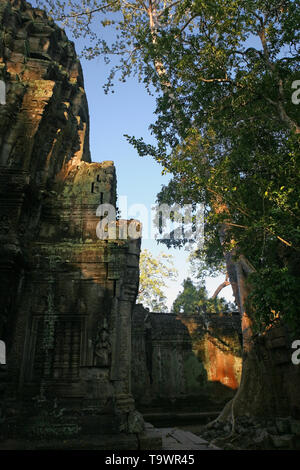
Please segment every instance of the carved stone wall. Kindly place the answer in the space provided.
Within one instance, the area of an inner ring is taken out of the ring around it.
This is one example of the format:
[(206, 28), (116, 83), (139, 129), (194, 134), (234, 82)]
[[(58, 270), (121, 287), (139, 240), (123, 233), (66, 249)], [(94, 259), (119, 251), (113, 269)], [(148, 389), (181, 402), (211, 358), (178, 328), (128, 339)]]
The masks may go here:
[[(91, 163), (89, 147), (89, 118), (81, 68), (73, 45), (62, 31), (41, 11), (33, 8), (23, 0), (0, 1), (0, 78), (6, 82), (6, 105), (0, 105), (0, 337), (5, 342), (7, 349), (7, 366), (5, 404), (5, 436), (66, 437), (89, 434), (139, 433), (143, 428), (143, 420), (135, 410), (131, 390), (131, 314), (138, 290), (140, 239), (113, 239), (105, 240), (97, 238), (96, 229), (99, 219), (95, 212), (100, 203), (116, 204), (116, 177), (113, 162)], [(124, 229), (127, 221), (118, 223)]]
[(220, 315), (209, 314), (202, 316), (192, 316), (151, 313), (144, 309), (141, 305), (137, 305), (134, 310), (132, 326), (132, 391), (140, 409), (155, 408), (166, 410), (170, 409), (198, 411), (218, 410), (234, 395), (240, 381), (242, 360), (241, 355), (240, 331), (239, 316), (234, 314)]

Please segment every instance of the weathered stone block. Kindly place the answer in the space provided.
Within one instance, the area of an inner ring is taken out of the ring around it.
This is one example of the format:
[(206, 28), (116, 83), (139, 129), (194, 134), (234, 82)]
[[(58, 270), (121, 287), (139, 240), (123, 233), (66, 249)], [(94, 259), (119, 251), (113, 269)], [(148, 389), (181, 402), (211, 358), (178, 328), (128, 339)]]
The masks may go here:
[(293, 449), (294, 445), (294, 439), (293, 435), (288, 434), (286, 435), (282, 435), (278, 436), (276, 435), (272, 435), (270, 436), (273, 444), (275, 448), (280, 449)]
[[(211, 315), (212, 330), (209, 335), (202, 327), (198, 316), (190, 317), (178, 316), (170, 314), (157, 314), (149, 312), (139, 305), (135, 307), (132, 322), (132, 387), (134, 396), (143, 410), (152, 406), (163, 410), (183, 407), (202, 411), (219, 408), (231, 398), (239, 384), (241, 372), (241, 346), (239, 341), (240, 325), (230, 318)], [(232, 325), (228, 327), (229, 319)]]
[[(116, 204), (116, 174), (113, 162), (91, 163), (89, 144), (89, 117), (81, 68), (73, 45), (62, 30), (41, 11), (33, 8), (25, 0), (1, 1), (0, 30), (7, 39), (1, 63), (8, 86), (7, 104), (0, 107), (0, 290), (1, 299), (0, 336), (7, 344), (7, 363), (8, 373), (6, 392), (10, 409), (19, 411), (10, 415), (6, 433), (17, 436), (27, 422), (32, 435), (51, 438), (106, 434), (127, 435), (138, 432), (142, 426), (142, 418), (136, 414), (130, 388), (131, 336), (130, 320), (138, 289), (138, 262), (141, 241), (99, 240), (96, 229), (100, 219), (96, 209), (103, 203)], [(112, 449), (128, 445), (137, 448), (137, 439), (118, 439), (114, 437), (115, 443), (108, 444)], [(91, 445), (101, 449), (102, 443), (98, 441)]]
[(277, 418), (276, 421), (276, 425), (277, 429), (280, 434), (289, 434), (291, 430), (290, 421), (290, 419), (288, 418)]
[(291, 430), (292, 434), (297, 435), (295, 436), (300, 436), (300, 421), (298, 420), (296, 420), (292, 419), (290, 425)]

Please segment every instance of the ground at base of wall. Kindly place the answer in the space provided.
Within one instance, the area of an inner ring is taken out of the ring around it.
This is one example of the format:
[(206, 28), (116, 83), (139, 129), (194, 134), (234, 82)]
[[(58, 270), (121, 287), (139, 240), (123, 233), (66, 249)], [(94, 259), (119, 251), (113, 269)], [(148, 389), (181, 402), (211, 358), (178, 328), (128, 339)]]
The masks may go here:
[(195, 450), (199, 451), (206, 450), (222, 450), (206, 440), (200, 437), (189, 431), (178, 428), (159, 428), (158, 431), (162, 437), (162, 450)]
[(121, 435), (101, 436), (101, 440), (94, 436), (86, 436), (82, 438), (56, 441), (9, 440), (0, 440), (0, 450), (58, 450), (62, 449), (77, 450), (178, 450), (278, 450), (300, 450), (300, 420), (296, 420), (290, 417), (286, 418), (269, 418), (264, 420), (255, 418), (240, 417), (235, 419), (234, 431), (230, 420), (222, 422), (213, 422), (208, 425), (194, 424), (175, 427), (155, 428), (152, 424), (146, 423), (145, 433), (138, 435)]
[(174, 412), (176, 411), (168, 412), (164, 412), (155, 410), (151, 412), (149, 411), (143, 414), (144, 420), (152, 424), (157, 428), (177, 427), (184, 430), (185, 425), (189, 431), (193, 432), (192, 428), (194, 424), (197, 430), (205, 425), (209, 423), (215, 419), (220, 415), (220, 411), (206, 412)]
[(201, 425), (183, 426), (184, 430), (189, 430), (212, 444), (225, 450), (300, 450), (300, 421), (290, 417), (283, 417), (261, 419), (246, 417), (235, 418), (233, 428), (231, 420), (221, 422), (215, 421), (205, 426)]
[[(85, 436), (81, 438), (56, 440), (45, 440), (7, 439), (0, 442), (0, 450), (75, 450), (116, 450), (116, 436), (101, 436), (101, 439), (97, 438), (94, 436)], [(123, 437), (118, 436), (118, 450), (138, 450), (138, 442), (135, 435), (128, 435)]]
[(0, 441), (0, 450), (102, 450), (106, 451), (113, 450), (176, 450), (217, 450), (216, 446), (211, 445), (209, 442), (190, 432), (175, 427), (171, 428), (156, 428), (149, 423), (145, 423), (145, 431), (139, 435), (127, 434), (115, 436), (104, 435), (100, 438), (95, 436), (87, 436), (80, 438), (59, 440), (17, 440), (9, 439)]

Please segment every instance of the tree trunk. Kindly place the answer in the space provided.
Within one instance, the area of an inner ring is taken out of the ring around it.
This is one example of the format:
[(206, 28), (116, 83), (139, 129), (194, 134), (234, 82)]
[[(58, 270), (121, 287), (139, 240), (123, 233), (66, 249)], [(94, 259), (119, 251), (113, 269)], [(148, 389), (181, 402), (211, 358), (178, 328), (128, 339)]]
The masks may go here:
[[(240, 312), (243, 342), (243, 367), (240, 387), (232, 401), (227, 404), (218, 419), (221, 420), (230, 417), (245, 415), (257, 416), (292, 415), (300, 415), (300, 401), (297, 389), (300, 389), (300, 367), (296, 368), (292, 365), (290, 352), (291, 338), (283, 326), (272, 328), (261, 337), (253, 335), (251, 319), (246, 310), (245, 305), (249, 292), (249, 287), (247, 283), (247, 278), (254, 269), (246, 258), (242, 254), (237, 261), (234, 257), (235, 253), (231, 253), (224, 253), (229, 278), (233, 293)], [(156, 60), (154, 65), (158, 76), (161, 80), (163, 92), (173, 98), (172, 87), (168, 80), (167, 73), (162, 61)], [(151, 2), (148, 12), (153, 45), (158, 41), (156, 37), (158, 22), (155, 4)], [(229, 211), (221, 196), (215, 194), (215, 198), (212, 202), (213, 208), (216, 213), (226, 213), (230, 217)], [(220, 241), (223, 246), (228, 226), (225, 221), (219, 232)], [(279, 349), (276, 353), (279, 358), (274, 357), (274, 352)], [(281, 113), (281, 118), (286, 118), (285, 114)]]
[(224, 420), (231, 418), (234, 426), (234, 418), (238, 416), (269, 417), (280, 416), (293, 416), (299, 419), (300, 415), (300, 400), (298, 391), (300, 387), (300, 368), (291, 363), (291, 344), (294, 339), (286, 327), (278, 322), (273, 325), (264, 334), (253, 334), (252, 327), (252, 322), (245, 309), (245, 302), (249, 293), (249, 287), (247, 283), (247, 277), (254, 269), (242, 255), (237, 262), (233, 260), (233, 255), (227, 253), (225, 257), (230, 280), (233, 287), (233, 292), (241, 314), (241, 321), (243, 340), (243, 366), (240, 386), (235, 396), (225, 407), (217, 420)]

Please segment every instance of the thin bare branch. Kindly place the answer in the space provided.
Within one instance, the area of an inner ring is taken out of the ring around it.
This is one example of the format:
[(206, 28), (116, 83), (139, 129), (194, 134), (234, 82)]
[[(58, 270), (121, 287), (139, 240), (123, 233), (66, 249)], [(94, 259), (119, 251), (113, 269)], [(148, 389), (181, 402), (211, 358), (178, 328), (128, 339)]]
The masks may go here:
[(216, 290), (215, 291), (211, 298), (211, 299), (215, 299), (217, 297), (221, 290), (222, 290), (226, 287), (231, 284), (229, 280), (228, 282), (228, 273), (226, 273), (226, 277), (224, 282), (220, 284)]

